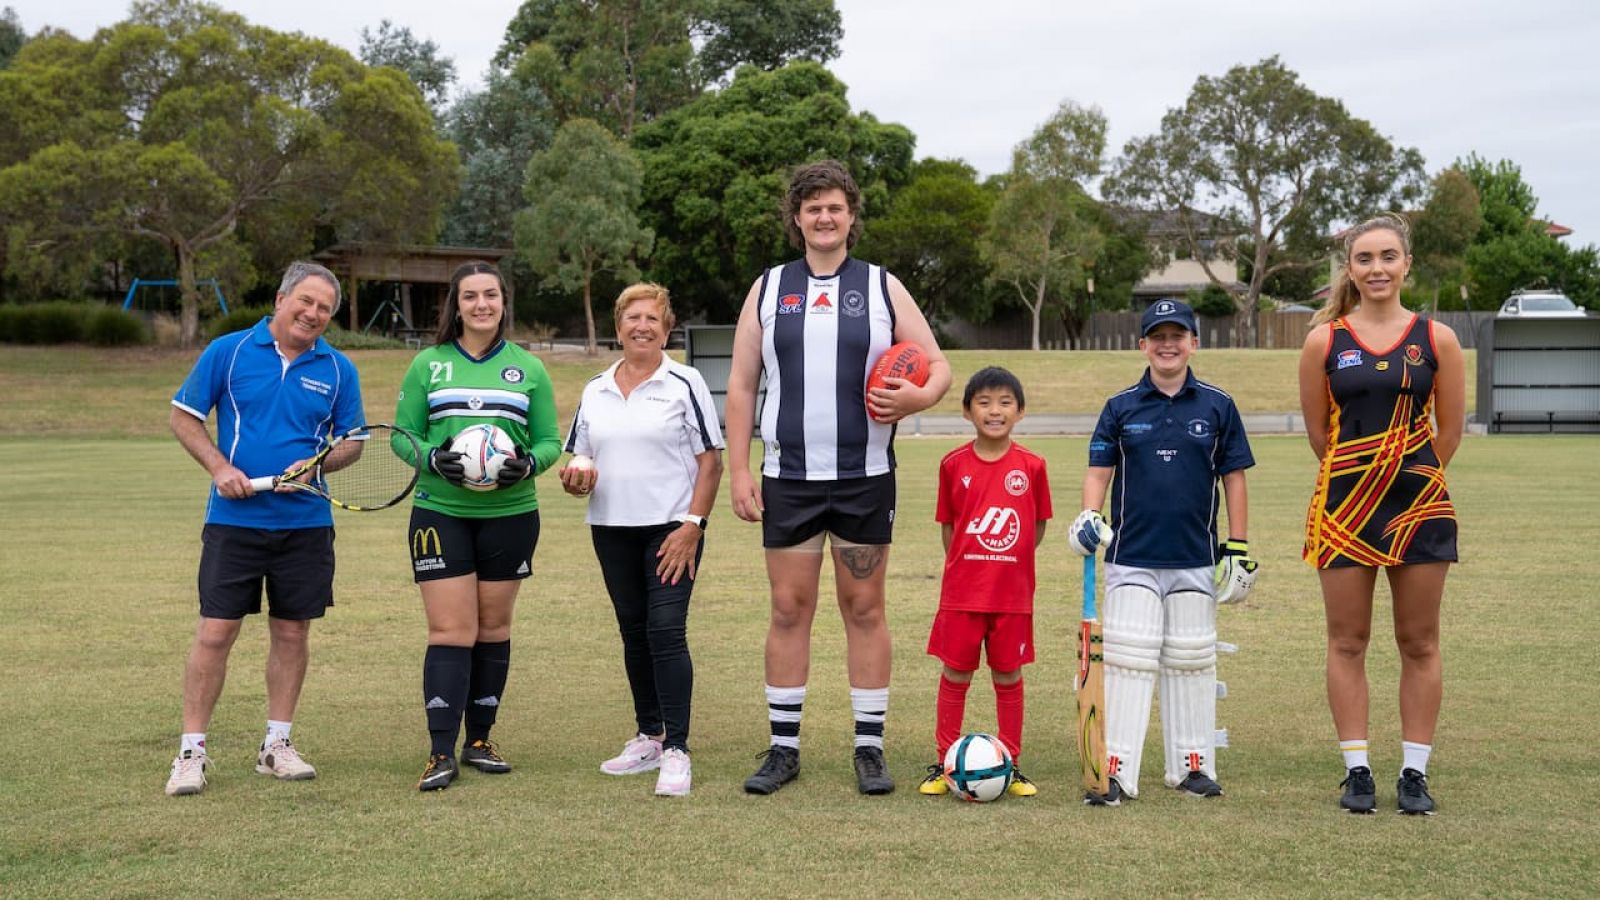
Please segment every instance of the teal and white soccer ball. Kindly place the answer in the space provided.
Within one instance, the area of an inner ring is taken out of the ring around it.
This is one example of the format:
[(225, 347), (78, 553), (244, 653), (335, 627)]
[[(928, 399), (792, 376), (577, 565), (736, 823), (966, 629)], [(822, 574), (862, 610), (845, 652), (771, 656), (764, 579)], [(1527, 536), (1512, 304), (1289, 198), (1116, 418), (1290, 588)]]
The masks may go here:
[(965, 735), (950, 746), (944, 759), (944, 775), (952, 790), (961, 799), (974, 802), (989, 802), (1004, 795), (1012, 780), (1015, 769), (1012, 757), (1000, 739), (988, 734), (975, 733)]
[(463, 454), (462, 461), (466, 473), (464, 485), (473, 490), (490, 490), (496, 487), (498, 474), (505, 461), (515, 455), (515, 445), (510, 436), (494, 424), (483, 423), (469, 426), (461, 431), (452, 440), (450, 450)]

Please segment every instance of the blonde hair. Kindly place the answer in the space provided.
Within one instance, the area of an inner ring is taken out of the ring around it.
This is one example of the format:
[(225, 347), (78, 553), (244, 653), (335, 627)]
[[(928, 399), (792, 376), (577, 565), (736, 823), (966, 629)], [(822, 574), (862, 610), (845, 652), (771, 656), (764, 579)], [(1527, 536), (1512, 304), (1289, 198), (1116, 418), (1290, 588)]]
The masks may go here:
[(675, 316), (671, 307), (668, 289), (656, 283), (641, 282), (629, 286), (622, 291), (617, 300), (614, 309), (614, 321), (616, 328), (621, 329), (623, 315), (628, 307), (639, 300), (654, 300), (657, 305), (665, 330), (670, 332), (675, 325)]
[(1359, 303), (1360, 297), (1357, 287), (1349, 278), (1348, 271), (1352, 246), (1357, 239), (1363, 235), (1376, 230), (1388, 230), (1396, 234), (1406, 255), (1410, 256), (1409, 223), (1400, 213), (1388, 212), (1368, 219), (1346, 230), (1342, 243), (1343, 249), (1340, 269), (1335, 276), (1330, 298), (1312, 317), (1311, 323), (1313, 327), (1344, 317)]

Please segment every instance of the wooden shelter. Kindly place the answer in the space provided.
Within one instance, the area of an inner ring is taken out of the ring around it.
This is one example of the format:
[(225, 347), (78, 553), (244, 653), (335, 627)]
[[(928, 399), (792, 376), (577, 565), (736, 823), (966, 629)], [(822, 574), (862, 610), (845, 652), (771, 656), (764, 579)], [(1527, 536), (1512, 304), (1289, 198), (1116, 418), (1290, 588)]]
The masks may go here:
[[(438, 311), (446, 296), (451, 275), (464, 261), (481, 260), (498, 265), (513, 253), (512, 249), (431, 245), (401, 245), (358, 242), (339, 243), (313, 255), (313, 259), (332, 270), (344, 283), (346, 326), (351, 330), (377, 331), (405, 338), (418, 338), (434, 333)], [(371, 296), (363, 310), (360, 291), (362, 284), (383, 283), (394, 285), (391, 295), (374, 300)], [(508, 307), (506, 314), (510, 318), (514, 312)]]

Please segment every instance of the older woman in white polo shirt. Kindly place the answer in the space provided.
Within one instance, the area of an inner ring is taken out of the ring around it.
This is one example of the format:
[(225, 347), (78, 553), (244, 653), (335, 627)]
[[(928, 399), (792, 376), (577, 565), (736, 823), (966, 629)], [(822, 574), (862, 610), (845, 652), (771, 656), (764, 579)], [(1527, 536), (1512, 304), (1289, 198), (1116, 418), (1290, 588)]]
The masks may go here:
[(627, 775), (657, 770), (656, 795), (687, 795), (692, 781), (688, 747), (693, 668), (686, 640), (686, 619), (705, 531), (721, 478), (723, 437), (711, 395), (699, 371), (671, 360), (663, 350), (674, 320), (666, 288), (648, 283), (631, 285), (620, 294), (613, 311), (623, 358), (586, 384), (565, 448), (574, 455), (560, 477), (568, 494), (589, 497), (588, 515), (593, 543), (621, 631), (624, 662), (634, 701), (637, 732), (618, 756), (600, 764), (606, 774)]

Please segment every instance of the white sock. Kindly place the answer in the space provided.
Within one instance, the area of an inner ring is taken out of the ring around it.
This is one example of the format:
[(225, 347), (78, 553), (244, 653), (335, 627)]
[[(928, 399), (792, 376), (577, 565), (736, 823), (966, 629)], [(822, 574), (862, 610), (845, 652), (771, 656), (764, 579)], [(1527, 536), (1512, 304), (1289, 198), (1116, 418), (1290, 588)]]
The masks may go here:
[(181, 734), (180, 753), (192, 751), (199, 753), (205, 753), (206, 732), (198, 733), (185, 733)]
[(1368, 745), (1366, 739), (1357, 739), (1346, 741), (1340, 741), (1340, 750), (1343, 756), (1345, 766), (1347, 770), (1359, 767), (1366, 767), (1370, 769), (1368, 757)]
[(852, 687), (850, 693), (855, 726), (854, 747), (874, 747), (880, 750), (883, 748), (883, 736), (889, 690), (887, 687), (876, 689), (861, 689)]
[(777, 687), (766, 684), (765, 689), (769, 712), (770, 741), (772, 745), (799, 750), (799, 732), (806, 690), (805, 684), (795, 687)]
[(1402, 771), (1407, 768), (1415, 770), (1426, 775), (1428, 761), (1431, 754), (1432, 747), (1428, 744), (1423, 744), (1406, 741), (1402, 742), (1403, 760)]
[(269, 745), (279, 739), (289, 740), (292, 723), (287, 721), (267, 720), (266, 735), (262, 746)]

